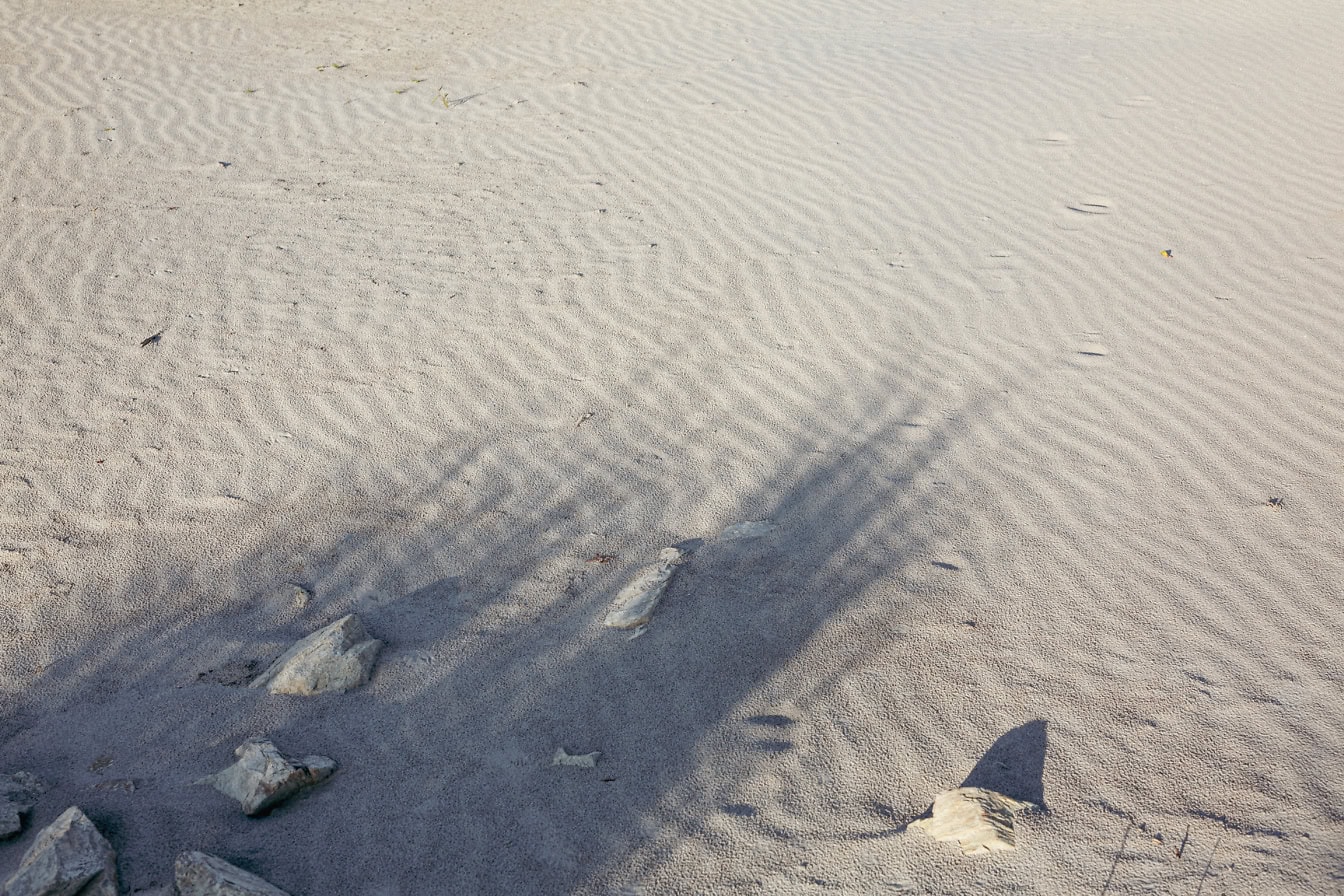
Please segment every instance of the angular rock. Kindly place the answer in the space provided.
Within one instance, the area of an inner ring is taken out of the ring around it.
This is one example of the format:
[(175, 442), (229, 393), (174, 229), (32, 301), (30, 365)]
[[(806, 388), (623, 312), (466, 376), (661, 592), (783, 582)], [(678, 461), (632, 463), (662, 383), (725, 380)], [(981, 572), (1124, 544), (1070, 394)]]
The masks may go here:
[(1033, 808), (1033, 804), (1013, 799), (993, 791), (972, 787), (961, 787), (940, 794), (933, 800), (932, 817), (911, 822), (910, 827), (919, 829), (938, 840), (957, 842), (966, 856), (1015, 849), (1014, 813)]
[(306, 696), (330, 692), (341, 693), (367, 682), (383, 642), (371, 638), (359, 618), (353, 615), (348, 615), (299, 641), (250, 684), (251, 688), (266, 687), (270, 693)]
[(606, 617), (604, 623), (607, 627), (619, 629), (633, 629), (648, 623), (654, 612), (677, 568), (684, 560), (685, 554), (676, 547), (663, 549), (660, 553), (658, 562), (644, 568), (617, 595), (613, 607)]
[(329, 777), (337, 767), (333, 759), (321, 756), (307, 756), (295, 761), (284, 757), (269, 740), (249, 740), (234, 750), (239, 761), (225, 769), (199, 780), (196, 784), (209, 784), (220, 792), (237, 800), (242, 806), (244, 813), (250, 816), (262, 814), (299, 791), (319, 783)]
[(0, 841), (20, 832), (22, 825), (22, 816), (32, 809), (44, 788), (36, 777), (26, 772), (19, 772), (12, 775), (0, 776)]
[(221, 859), (201, 852), (193, 851), (180, 854), (175, 863), (175, 880), (178, 896), (290, 896), (268, 882)]
[(22, 859), (18, 869), (6, 882), (2, 891), (3, 896), (117, 896), (118, 890), (114, 851), (108, 842), (78, 807), (71, 807), (40, 832)]

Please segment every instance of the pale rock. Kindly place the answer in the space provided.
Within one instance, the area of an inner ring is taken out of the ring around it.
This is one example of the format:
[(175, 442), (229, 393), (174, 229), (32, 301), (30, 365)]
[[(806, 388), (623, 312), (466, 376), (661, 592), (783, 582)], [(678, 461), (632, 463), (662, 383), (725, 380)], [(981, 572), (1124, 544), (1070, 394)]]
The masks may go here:
[(552, 762), (552, 766), (569, 766), (587, 768), (595, 768), (601, 755), (600, 751), (583, 754), (570, 754), (561, 746), (555, 752)]
[(758, 538), (778, 529), (778, 525), (768, 520), (759, 520), (738, 523), (727, 526), (720, 534), (720, 540), (727, 541)]
[(5, 882), (2, 896), (117, 896), (118, 890), (114, 851), (109, 843), (78, 807), (71, 807), (41, 831), (21, 860), (18, 870)]
[(238, 762), (195, 783), (209, 784), (220, 792), (237, 800), (242, 806), (244, 813), (250, 816), (263, 813), (304, 788), (312, 786), (328, 778), (336, 768), (334, 760), (321, 756), (307, 756), (295, 761), (284, 757), (269, 740), (249, 740), (235, 749)]
[(175, 863), (175, 882), (179, 896), (290, 896), (268, 882), (221, 859), (201, 852), (193, 851), (180, 854)]
[(604, 624), (608, 627), (619, 629), (635, 629), (649, 622), (678, 566), (682, 563), (685, 556), (681, 550), (675, 547), (663, 549), (660, 553), (658, 562), (642, 569), (618, 594)]
[(1035, 807), (1030, 803), (1013, 799), (993, 791), (972, 787), (961, 787), (940, 794), (933, 800), (932, 817), (911, 822), (910, 827), (919, 829), (939, 841), (956, 841), (965, 855), (975, 855), (998, 851), (1015, 849), (1014, 813)]
[(26, 772), (19, 772), (6, 776), (0, 776), (0, 841), (19, 833), (22, 827), (22, 816), (32, 809), (44, 788), (36, 777)]
[(308, 696), (329, 692), (340, 693), (360, 686), (369, 678), (382, 642), (371, 638), (359, 618), (353, 615), (348, 615), (299, 641), (250, 684), (251, 688), (265, 687), (270, 693)]

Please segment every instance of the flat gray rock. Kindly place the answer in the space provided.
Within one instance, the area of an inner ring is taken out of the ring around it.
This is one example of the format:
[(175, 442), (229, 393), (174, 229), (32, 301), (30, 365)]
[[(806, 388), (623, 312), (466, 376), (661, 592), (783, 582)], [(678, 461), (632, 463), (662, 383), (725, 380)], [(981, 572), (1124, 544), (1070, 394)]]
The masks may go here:
[(262, 814), (301, 790), (319, 783), (329, 777), (337, 767), (333, 759), (321, 756), (308, 756), (295, 760), (285, 758), (269, 740), (249, 740), (234, 750), (239, 760), (231, 766), (200, 780), (197, 784), (209, 784), (220, 792), (237, 800), (248, 816)]
[(910, 827), (921, 830), (938, 840), (957, 842), (965, 855), (975, 855), (998, 851), (1015, 849), (1014, 813), (1033, 808), (1033, 804), (1013, 799), (993, 791), (972, 787), (962, 787), (939, 794), (933, 801), (932, 817), (911, 822)]
[(619, 629), (635, 629), (649, 622), (677, 568), (683, 561), (685, 554), (676, 547), (661, 550), (658, 562), (642, 569), (618, 594), (604, 622), (607, 627)]
[(178, 896), (290, 896), (268, 882), (221, 859), (201, 852), (193, 851), (181, 854), (175, 862), (175, 880)]
[(720, 534), (720, 540), (727, 541), (758, 538), (779, 529), (778, 525), (768, 520), (758, 520), (738, 523), (726, 527)]
[(71, 807), (37, 835), (35, 841), (23, 857), (17, 871), (4, 883), (3, 896), (117, 896), (118, 890), (114, 851), (108, 842), (78, 807)]
[(22, 829), (22, 816), (32, 809), (44, 788), (36, 777), (26, 772), (19, 772), (6, 776), (0, 776), (0, 840), (16, 835)]
[(265, 687), (270, 693), (309, 696), (324, 693), (341, 693), (360, 686), (368, 680), (383, 642), (370, 637), (360, 619), (354, 615), (348, 615), (299, 641), (250, 684), (251, 688)]

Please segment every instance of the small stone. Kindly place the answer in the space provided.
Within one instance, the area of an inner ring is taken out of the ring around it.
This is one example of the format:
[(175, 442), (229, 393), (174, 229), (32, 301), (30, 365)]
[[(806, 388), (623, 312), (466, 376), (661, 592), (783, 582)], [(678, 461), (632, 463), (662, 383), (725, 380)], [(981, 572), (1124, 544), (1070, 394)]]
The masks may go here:
[(221, 859), (201, 852), (193, 851), (181, 854), (175, 862), (175, 881), (179, 896), (290, 896), (268, 882)]
[(317, 784), (329, 777), (337, 767), (333, 759), (321, 756), (308, 756), (296, 761), (282, 756), (274, 744), (266, 740), (249, 740), (234, 750), (239, 760), (232, 766), (199, 780), (196, 784), (209, 784), (220, 792), (237, 800), (241, 804), (245, 814), (252, 816), (264, 813), (300, 790)]
[(3, 896), (117, 896), (118, 890), (114, 851), (108, 842), (78, 807), (71, 807), (39, 833), (22, 859), (18, 869), (6, 882), (3, 889)]
[(39, 779), (27, 772), (19, 772), (6, 776), (0, 776), (0, 841), (19, 833), (22, 827), (22, 817), (32, 809), (44, 788)]
[(634, 629), (648, 623), (676, 570), (686, 555), (675, 547), (663, 549), (660, 553), (658, 562), (642, 569), (632, 581), (625, 586), (617, 596), (612, 609), (605, 618), (605, 626), (618, 629)]
[(778, 525), (768, 520), (760, 520), (758, 521), (749, 521), (730, 525), (723, 530), (720, 535), (720, 540), (726, 541), (758, 538), (778, 529)]
[(342, 693), (367, 682), (383, 642), (370, 638), (358, 616), (348, 615), (299, 641), (250, 684), (251, 688), (266, 687), (270, 693), (309, 696), (327, 692)]
[(910, 826), (921, 830), (939, 841), (956, 841), (966, 856), (1015, 849), (1014, 813), (1033, 808), (1033, 804), (1013, 799), (993, 791), (972, 787), (962, 787), (939, 794), (933, 802), (932, 817), (912, 822)]
[(569, 766), (587, 768), (595, 768), (601, 755), (600, 751), (583, 754), (570, 754), (561, 746), (555, 752), (552, 763), (553, 766)]

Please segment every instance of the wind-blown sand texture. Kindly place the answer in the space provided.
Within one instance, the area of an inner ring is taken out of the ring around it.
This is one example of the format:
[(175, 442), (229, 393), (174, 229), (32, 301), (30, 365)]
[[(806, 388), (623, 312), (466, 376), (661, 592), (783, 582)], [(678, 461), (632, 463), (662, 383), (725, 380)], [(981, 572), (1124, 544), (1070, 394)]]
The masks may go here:
[[(39, 829), (78, 804), (115, 846), (126, 892), (167, 892), (179, 852), (215, 854), (297, 896), (426, 894), (1329, 893), (1344, 888), (1344, 164), (1344, 7), (1332, 0), (779, 2), (0, 0), (0, 774), (30, 770), (49, 784), (19, 837), (0, 844), (0, 879), (11, 874)], [(298, 639), (353, 611), (385, 645), (369, 684), (343, 695), (280, 698), (243, 685)], [(194, 781), (222, 767), (249, 736), (339, 763), (332, 779), (256, 820)], [(906, 828), (940, 792), (966, 784), (1045, 806), (1017, 819), (1017, 850), (976, 859)], [(640, 638), (602, 626), (617, 591), (662, 548), (699, 539)], [(767, 520), (779, 527), (756, 538), (719, 539), (726, 526)], [(552, 765), (559, 749), (602, 757), (592, 769)]]

